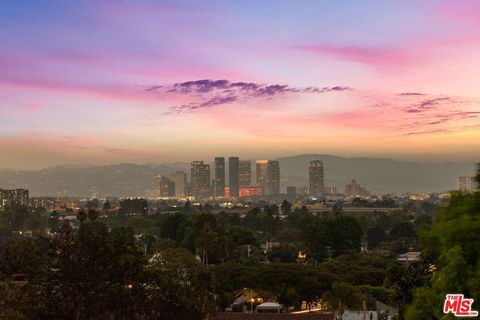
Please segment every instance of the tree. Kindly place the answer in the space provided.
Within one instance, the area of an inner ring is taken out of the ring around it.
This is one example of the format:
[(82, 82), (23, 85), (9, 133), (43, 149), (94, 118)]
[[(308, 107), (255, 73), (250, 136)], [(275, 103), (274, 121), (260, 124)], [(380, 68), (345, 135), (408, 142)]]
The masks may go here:
[(96, 210), (92, 209), (89, 209), (87, 214), (88, 218), (92, 221), (96, 221), (99, 216), (99, 214)]
[(103, 210), (109, 210), (111, 209), (111, 205), (109, 200), (107, 199), (103, 205)]
[(77, 218), (80, 222), (81, 225), (86, 219), (87, 217), (87, 214), (84, 212), (86, 211), (80, 210), (77, 214)]
[(357, 310), (361, 308), (364, 298), (361, 293), (359, 289), (349, 284), (342, 282), (334, 282), (330, 291), (323, 294), (322, 300), (326, 302), (331, 310), (335, 312), (336, 318), (341, 320), (343, 317), (343, 315), (347, 309)]
[(303, 242), (307, 245), (310, 255), (315, 259), (322, 259), (342, 254), (359, 252), (361, 243), (361, 239), (363, 232), (360, 223), (354, 218), (350, 216), (340, 216), (325, 218), (321, 218), (312, 216), (304, 221), (301, 234)]
[(416, 238), (416, 235), (414, 227), (412, 223), (408, 221), (404, 221), (406, 222), (398, 222), (394, 224), (393, 224), (392, 228), (390, 232), (390, 237), (395, 240), (403, 238)]
[(366, 239), (368, 243), (368, 247), (369, 249), (373, 249), (377, 247), (380, 243), (387, 240), (387, 236), (385, 231), (381, 225), (377, 223), (374, 227), (367, 229), (366, 235)]
[(23, 223), (22, 229), (24, 230), (41, 231), (46, 225), (46, 221), (37, 213), (29, 213), (27, 217), (25, 219)]
[(191, 202), (188, 200), (187, 200), (184, 205), (183, 210), (184, 213), (192, 213), (194, 209), (193, 208)]
[[(31, 239), (20, 238), (0, 248), (0, 275), (4, 275), (0, 282), (0, 314), (11, 313), (15, 310), (19, 319), (149, 319), (203, 319), (209, 305), (209, 287), (200, 273), (184, 273), (187, 264), (173, 268), (171, 263), (157, 266), (148, 264), (142, 252), (135, 242), (132, 228), (114, 228), (110, 231), (103, 223), (92, 221), (85, 221), (75, 235), (67, 223), (63, 226), (61, 235), (41, 246)], [(29, 282), (19, 290), (9, 285), (8, 276), (15, 272), (26, 273)], [(178, 261), (182, 255), (176, 254), (169, 255)], [(197, 263), (189, 253), (189, 261)]]
[(20, 230), (22, 227), (25, 221), (29, 215), (29, 212), (27, 207), (18, 205), (15, 205), (8, 207), (5, 212), (4, 211), (0, 217), (1, 220), (3, 220), (3, 224), (7, 226), (13, 230)]
[(427, 227), (431, 225), (432, 225), (433, 221), (432, 216), (427, 214), (423, 214), (419, 216), (414, 220), (414, 224), (415, 228), (418, 228), (423, 226)]
[[(432, 315), (437, 319), (443, 318), (442, 305), (447, 293), (462, 293), (467, 297), (476, 300), (480, 299), (480, 292), (478, 288), (480, 284), (480, 253), (478, 249), (480, 245), (480, 192), (478, 191), (472, 194), (452, 193), (448, 204), (439, 210), (438, 216), (432, 227), (421, 234), (421, 242), (424, 249), (422, 254), (432, 260), (437, 270), (429, 282), (414, 290), (412, 302), (405, 311), (405, 320), (411, 320), (432, 319)], [(480, 180), (480, 166), (475, 179)]]
[(307, 207), (306, 205), (302, 205), (302, 207), (300, 209), (300, 213), (306, 215), (308, 215), (309, 212)]
[(290, 214), (291, 210), (291, 205), (286, 199), (282, 201), (281, 207), (282, 213), (286, 215)]
[(478, 187), (479, 186), (480, 188), (480, 163), (478, 164), (477, 165), (477, 169), (476, 174), (474, 178), (475, 181)]
[(301, 304), (300, 297), (296, 290), (293, 288), (282, 285), (282, 286), (277, 297), (279, 303), (280, 303), (288, 310), (290, 306), (292, 306), (296, 309), (298, 309), (299, 308)]

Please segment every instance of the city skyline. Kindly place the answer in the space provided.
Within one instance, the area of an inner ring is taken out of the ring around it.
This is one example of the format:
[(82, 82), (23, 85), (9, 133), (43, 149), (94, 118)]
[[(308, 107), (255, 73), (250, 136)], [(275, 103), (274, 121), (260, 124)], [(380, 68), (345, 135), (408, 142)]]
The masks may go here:
[(0, 21), (2, 47), (0, 51), (0, 145), (1, 151), (0, 168), (35, 169), (64, 164), (154, 163), (213, 158), (219, 154), (233, 154), (243, 159), (274, 159), (281, 156), (306, 153), (331, 154), (348, 157), (377, 157), (417, 161), (472, 161), (480, 155), (479, 94), (476, 84), (479, 80), (477, 56), (480, 52), (480, 3), (471, 0), (407, 2), (403, 1), (346, 3), (323, 1), (279, 2), (201, 2), (187, 1), (83, 2), (31, 1), (3, 2)]

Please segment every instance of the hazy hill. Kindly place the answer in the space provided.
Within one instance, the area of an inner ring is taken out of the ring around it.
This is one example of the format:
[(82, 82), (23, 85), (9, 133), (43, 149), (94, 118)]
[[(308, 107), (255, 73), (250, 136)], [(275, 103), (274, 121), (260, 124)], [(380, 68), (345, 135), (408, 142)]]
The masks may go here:
[(155, 176), (162, 173), (165, 174), (184, 168), (180, 167), (172, 167), (165, 165), (151, 165), (120, 164), (116, 165), (96, 166), (60, 166), (38, 170), (27, 171), (5, 170), (0, 171), (0, 188), (8, 188), (23, 187), (28, 188), (32, 196), (45, 195), (64, 195), (87, 196), (97, 193), (101, 195), (120, 196), (145, 196), (145, 190), (153, 187), (153, 180)]
[[(335, 186), (342, 192), (345, 184), (355, 178), (362, 185), (371, 191), (378, 193), (393, 192), (445, 191), (455, 189), (457, 175), (473, 175), (474, 169), (474, 163), (454, 163), (432, 164), (398, 161), (376, 158), (345, 158), (328, 155), (307, 154), (296, 156), (279, 158), (282, 177), (282, 190), (288, 185), (302, 186), (307, 185), (309, 160), (318, 159), (324, 161), (325, 167), (326, 185)], [(116, 196), (145, 196), (145, 190), (153, 187), (153, 177), (159, 174), (166, 174), (180, 170), (184, 170), (189, 174), (189, 163), (174, 162), (160, 165), (150, 164), (139, 165), (135, 164), (123, 164), (99, 166), (60, 166), (38, 170), (22, 171), (5, 169), (0, 171), (0, 188), (11, 188), (24, 187), (30, 189), (32, 196), (47, 195), (65, 195), (88, 196), (94, 193), (98, 193), (103, 196), (107, 195)], [(255, 171), (255, 165), (251, 168)]]
[(347, 158), (325, 155), (306, 154), (296, 156), (279, 158), (282, 176), (288, 177), (288, 183), (295, 185), (294, 182), (302, 183), (308, 175), (309, 160), (318, 159), (324, 161), (326, 185), (335, 186), (342, 192), (345, 184), (355, 178), (360, 184), (371, 191), (379, 193), (394, 192), (446, 191), (456, 189), (456, 178), (461, 175), (473, 175), (476, 165), (472, 163), (446, 163), (438, 164), (409, 162), (378, 158)]

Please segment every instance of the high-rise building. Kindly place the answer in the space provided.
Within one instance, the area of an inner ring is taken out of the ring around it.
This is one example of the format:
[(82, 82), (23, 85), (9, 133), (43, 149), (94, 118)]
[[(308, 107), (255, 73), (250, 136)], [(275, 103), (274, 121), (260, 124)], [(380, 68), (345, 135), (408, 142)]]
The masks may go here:
[(324, 166), (323, 161), (317, 160), (312, 160), (311, 162), (310, 160), (309, 173), (309, 194), (313, 196), (317, 196), (322, 194), (324, 191)]
[(239, 194), (239, 158), (237, 157), (230, 157), (229, 160), (229, 177), (230, 197), (238, 198)]
[(243, 160), (239, 162), (239, 186), (242, 187), (248, 187), (252, 185), (251, 178), (251, 161), (249, 160)]
[(160, 175), (155, 178), (157, 194), (158, 197), (171, 197), (175, 196), (175, 183), (172, 181), (167, 177), (163, 175)]
[(366, 189), (362, 187), (357, 183), (355, 179), (350, 182), (352, 183), (346, 185), (345, 188), (345, 196), (348, 197), (365, 197), (369, 195), (370, 193)]
[(225, 158), (223, 157), (216, 157), (215, 160), (215, 165), (214, 174), (213, 185), (214, 197), (223, 197), (225, 196), (224, 192), (225, 186)]
[(279, 162), (275, 160), (269, 160), (267, 166), (267, 174), (266, 189), (265, 194), (268, 195), (276, 195), (280, 194), (280, 171)]
[(186, 191), (187, 185), (187, 175), (185, 172), (181, 171), (177, 171), (176, 173), (173, 173), (169, 175), (169, 179), (175, 184), (175, 196), (183, 197), (183, 196), (187, 195), (187, 189)]
[(191, 164), (191, 193), (194, 197), (199, 198), (205, 198), (210, 197), (211, 192), (210, 187), (210, 166), (202, 161), (193, 161)]
[(257, 176), (257, 186), (262, 187), (264, 195), (276, 195), (280, 193), (280, 171), (279, 162), (275, 160), (256, 160)]
[(463, 192), (468, 192), (466, 193), (472, 192), (473, 188), (472, 187), (472, 178), (469, 176), (461, 176), (457, 178), (457, 190)]
[(267, 170), (268, 160), (257, 160), (256, 163), (256, 185), (260, 187), (265, 191), (266, 187), (267, 175)]
[(0, 189), (0, 207), (3, 207), (15, 205), (29, 206), (29, 190), (20, 188), (21, 189), (14, 189), (10, 190)]

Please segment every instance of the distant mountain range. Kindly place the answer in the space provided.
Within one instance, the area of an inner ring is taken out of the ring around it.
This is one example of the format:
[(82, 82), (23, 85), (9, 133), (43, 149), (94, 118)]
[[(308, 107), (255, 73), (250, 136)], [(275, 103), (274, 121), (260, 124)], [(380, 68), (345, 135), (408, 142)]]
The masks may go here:
[[(475, 170), (475, 163), (443, 163), (439, 164), (399, 161), (377, 158), (346, 158), (329, 155), (309, 154), (279, 158), (282, 180), (282, 188), (284, 192), (287, 185), (300, 186), (308, 186), (308, 166), (310, 160), (316, 159), (324, 161), (325, 170), (326, 186), (336, 186), (341, 193), (344, 185), (353, 179), (372, 192), (380, 194), (390, 192), (399, 192), (446, 191), (455, 189), (457, 177), (463, 175), (473, 175)], [(131, 164), (72, 166), (67, 165), (48, 168), (40, 170), (28, 170), (24, 171), (7, 169), (0, 170), (0, 188), (28, 188), (32, 196), (62, 195), (79, 196), (89, 196), (97, 192), (100, 196), (145, 196), (145, 190), (153, 188), (153, 177), (159, 174), (166, 174), (181, 170), (186, 171), (189, 175), (189, 164), (180, 162), (159, 164)], [(255, 166), (252, 160), (252, 180), (254, 180)]]
[(339, 192), (343, 192), (344, 185), (353, 179), (373, 193), (381, 194), (389, 192), (420, 192), (429, 191), (442, 192), (456, 189), (456, 180), (458, 176), (467, 175), (474, 175), (475, 169), (475, 163), (420, 163), (378, 158), (347, 158), (328, 155), (305, 154), (291, 157), (279, 158), (282, 176), (286, 178), (289, 184), (302, 181), (308, 176), (309, 160), (318, 159), (324, 162), (326, 185), (337, 187)]

